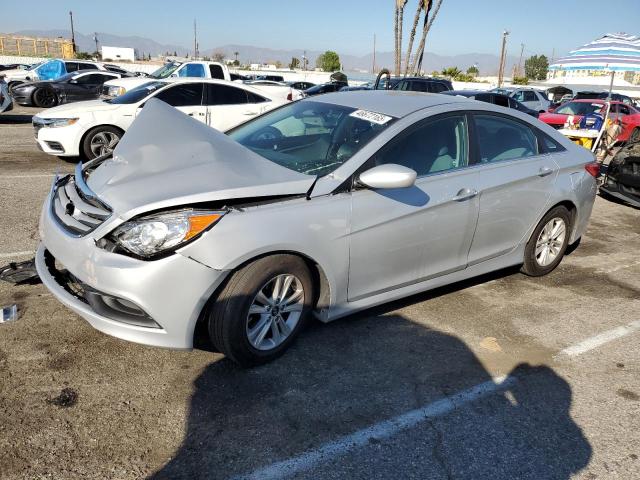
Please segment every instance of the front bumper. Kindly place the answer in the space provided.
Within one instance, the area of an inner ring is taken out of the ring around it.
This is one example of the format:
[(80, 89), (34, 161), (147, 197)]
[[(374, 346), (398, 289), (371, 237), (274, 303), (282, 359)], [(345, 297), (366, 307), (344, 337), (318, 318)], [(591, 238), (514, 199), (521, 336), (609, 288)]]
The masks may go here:
[[(96, 246), (95, 241), (112, 229), (113, 219), (108, 220), (94, 231), (84, 236), (73, 236), (62, 229), (52, 215), (49, 197), (44, 205), (40, 222), (41, 243), (36, 253), (36, 268), (43, 283), (59, 301), (84, 318), (95, 328), (107, 334), (137, 343), (170, 348), (189, 349), (193, 347), (193, 338), (196, 322), (207, 301), (225, 278), (228, 272), (212, 269), (178, 253), (153, 261), (144, 261), (109, 252)], [(135, 306), (143, 315), (143, 321), (131, 321), (131, 317), (119, 315), (115, 310), (104, 306), (105, 300), (118, 299), (120, 305)], [(98, 303), (88, 300), (84, 295), (71, 292), (59, 273), (63, 270), (93, 295), (98, 295)], [(52, 258), (61, 266), (57, 271), (52, 266)]]
[(80, 141), (85, 130), (83, 126), (77, 123), (70, 126), (52, 128), (42, 127), (36, 130), (35, 137), (41, 150), (45, 153), (58, 156), (80, 156)]

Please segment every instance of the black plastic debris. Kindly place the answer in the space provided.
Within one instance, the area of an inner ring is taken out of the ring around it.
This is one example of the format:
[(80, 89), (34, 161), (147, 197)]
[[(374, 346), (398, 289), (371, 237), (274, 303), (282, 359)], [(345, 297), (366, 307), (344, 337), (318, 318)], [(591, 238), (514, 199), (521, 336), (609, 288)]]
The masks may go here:
[(62, 408), (68, 408), (72, 407), (77, 403), (78, 393), (71, 388), (66, 388), (62, 389), (59, 395), (52, 399), (48, 399), (46, 402)]
[(18, 285), (29, 284), (34, 284), (41, 283), (35, 266), (35, 259), (22, 262), (12, 262), (5, 266), (0, 268), (0, 280)]
[(2, 307), (0, 317), (0, 324), (12, 322), (18, 319), (18, 308), (16, 304), (9, 305), (11, 306)]

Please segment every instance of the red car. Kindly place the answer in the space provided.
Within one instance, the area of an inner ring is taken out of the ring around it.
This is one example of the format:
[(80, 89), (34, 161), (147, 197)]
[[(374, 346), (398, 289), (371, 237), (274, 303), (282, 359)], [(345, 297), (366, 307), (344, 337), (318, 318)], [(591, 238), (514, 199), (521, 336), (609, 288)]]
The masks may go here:
[[(541, 113), (538, 119), (557, 129), (562, 129), (569, 115), (573, 115), (577, 119), (581, 119), (584, 115), (603, 112), (605, 107), (605, 101), (597, 99), (580, 99), (567, 102), (558, 107), (554, 112)], [(640, 141), (640, 111), (634, 107), (619, 101), (612, 101), (609, 117), (614, 119), (619, 118), (622, 123), (622, 131), (618, 137), (618, 141)]]

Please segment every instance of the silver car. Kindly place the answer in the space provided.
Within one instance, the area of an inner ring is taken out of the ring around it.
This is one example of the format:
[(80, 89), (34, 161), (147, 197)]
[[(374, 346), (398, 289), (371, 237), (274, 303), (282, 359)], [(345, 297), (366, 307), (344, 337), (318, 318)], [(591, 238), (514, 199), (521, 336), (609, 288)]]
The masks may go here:
[(542, 91), (530, 88), (515, 89), (510, 95), (511, 97), (523, 104), (529, 108), (538, 112), (543, 113), (547, 111), (551, 103), (546, 93)]
[(465, 98), (412, 92), (359, 91), (324, 95), (291, 103), (222, 134), (159, 101), (150, 100), (109, 159), (99, 158), (77, 167), (75, 174), (56, 178), (42, 210), (37, 268), (43, 282), (58, 299), (103, 332), (134, 342), (183, 349), (192, 349), (197, 324), (207, 331), (213, 346), (241, 365), (257, 365), (277, 357), (289, 346), (312, 315), (324, 323), (382, 303), (509, 266), (521, 265), (524, 273), (534, 276), (547, 274), (559, 264), (567, 246), (579, 240), (588, 223), (596, 191), (597, 166), (590, 151), (573, 144), (550, 127), (525, 114)]

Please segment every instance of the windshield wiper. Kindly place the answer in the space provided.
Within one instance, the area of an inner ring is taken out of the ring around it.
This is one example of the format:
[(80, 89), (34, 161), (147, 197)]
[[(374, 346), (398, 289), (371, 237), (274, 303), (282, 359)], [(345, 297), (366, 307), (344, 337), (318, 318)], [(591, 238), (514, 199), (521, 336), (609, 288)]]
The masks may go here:
[(316, 184), (320, 177), (320, 175), (316, 175), (314, 180), (310, 187), (306, 193), (306, 200), (310, 200), (311, 198), (311, 194)]

